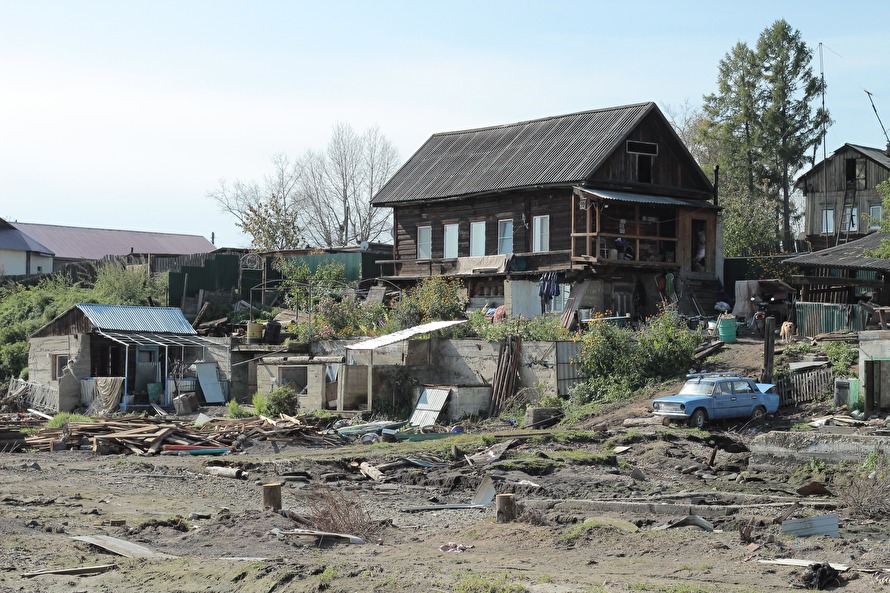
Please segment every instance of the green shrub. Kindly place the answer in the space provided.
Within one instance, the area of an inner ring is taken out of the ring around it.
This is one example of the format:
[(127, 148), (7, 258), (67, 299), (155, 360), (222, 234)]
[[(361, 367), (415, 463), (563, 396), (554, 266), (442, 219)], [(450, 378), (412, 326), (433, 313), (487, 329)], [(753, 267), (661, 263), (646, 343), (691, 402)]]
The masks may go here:
[(231, 418), (247, 418), (252, 416), (252, 414), (242, 406), (241, 407), (240, 403), (233, 399), (228, 402), (227, 406), (228, 410), (226, 415)]
[(836, 377), (844, 377), (848, 376), (851, 365), (858, 359), (858, 350), (845, 342), (836, 341), (826, 343), (823, 348), (828, 358)]
[(521, 336), (524, 340), (541, 341), (554, 341), (572, 339), (569, 331), (561, 326), (559, 317), (549, 316), (543, 316), (530, 319), (506, 319), (496, 322), (485, 316), (485, 311), (478, 310), (471, 312), (467, 315), (472, 332), (481, 339), (493, 342), (503, 341), (507, 335), (514, 335)]
[(402, 327), (409, 327), (432, 321), (461, 319), (464, 315), (464, 309), (466, 304), (465, 287), (459, 279), (432, 276), (424, 279), (413, 287), (403, 293), (395, 311), (398, 319)]
[(280, 414), (284, 414), (291, 415), (295, 414), (299, 407), (298, 393), (288, 387), (283, 386), (266, 393), (259, 392), (254, 395), (252, 403), (258, 414), (267, 417), (276, 417)]
[(87, 423), (92, 422), (92, 418), (79, 414), (64, 412), (59, 412), (53, 416), (53, 418), (47, 421), (46, 428), (60, 428), (65, 426), (70, 423)]

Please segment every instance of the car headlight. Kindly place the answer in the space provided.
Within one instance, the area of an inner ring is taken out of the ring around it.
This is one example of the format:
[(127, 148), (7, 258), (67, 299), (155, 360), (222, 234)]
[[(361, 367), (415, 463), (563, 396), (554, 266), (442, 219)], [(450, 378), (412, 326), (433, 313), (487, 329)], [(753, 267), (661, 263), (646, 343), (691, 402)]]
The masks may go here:
[(679, 405), (681, 411), (685, 411), (686, 405), (681, 403), (680, 406)]
[(659, 410), (660, 406), (660, 404), (656, 402), (653, 405), (654, 410)]

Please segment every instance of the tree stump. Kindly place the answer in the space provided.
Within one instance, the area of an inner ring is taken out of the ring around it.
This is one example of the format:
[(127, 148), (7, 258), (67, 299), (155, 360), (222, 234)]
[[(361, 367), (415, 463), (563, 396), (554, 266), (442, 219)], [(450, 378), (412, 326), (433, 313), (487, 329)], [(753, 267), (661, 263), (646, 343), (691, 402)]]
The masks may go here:
[(516, 517), (515, 494), (498, 494), (496, 497), (496, 514), (498, 523), (508, 523), (514, 521)]
[(282, 500), (281, 489), (282, 483), (270, 483), (262, 485), (262, 498), (263, 510), (279, 511), (282, 507)]

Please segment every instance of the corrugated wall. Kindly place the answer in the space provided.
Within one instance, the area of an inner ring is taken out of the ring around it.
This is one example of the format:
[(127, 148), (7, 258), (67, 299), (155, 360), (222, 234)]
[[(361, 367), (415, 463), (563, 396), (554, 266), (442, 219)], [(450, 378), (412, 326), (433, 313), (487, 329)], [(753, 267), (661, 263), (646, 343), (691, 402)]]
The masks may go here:
[(824, 333), (843, 331), (861, 331), (866, 328), (869, 312), (859, 305), (799, 302), (795, 304), (797, 326), (799, 335), (811, 337)]

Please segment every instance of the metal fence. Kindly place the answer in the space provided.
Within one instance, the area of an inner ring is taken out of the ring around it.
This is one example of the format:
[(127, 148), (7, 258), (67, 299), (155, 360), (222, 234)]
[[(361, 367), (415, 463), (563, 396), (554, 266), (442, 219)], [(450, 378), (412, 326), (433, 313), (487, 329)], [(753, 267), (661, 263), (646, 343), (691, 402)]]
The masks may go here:
[(849, 331), (863, 331), (868, 323), (869, 311), (861, 306), (853, 304), (841, 304), (806, 302), (798, 301), (795, 306), (798, 335), (811, 337), (825, 333)]
[(801, 372), (779, 378), (776, 383), (776, 387), (781, 399), (780, 406), (787, 406), (816, 401), (826, 398), (833, 393), (834, 385), (833, 368), (821, 368), (814, 370)]
[(582, 343), (571, 341), (556, 341), (557, 367), (557, 387), (558, 395), (563, 396), (568, 395), (571, 388), (586, 379), (581, 374), (580, 370), (576, 362), (581, 351)]

